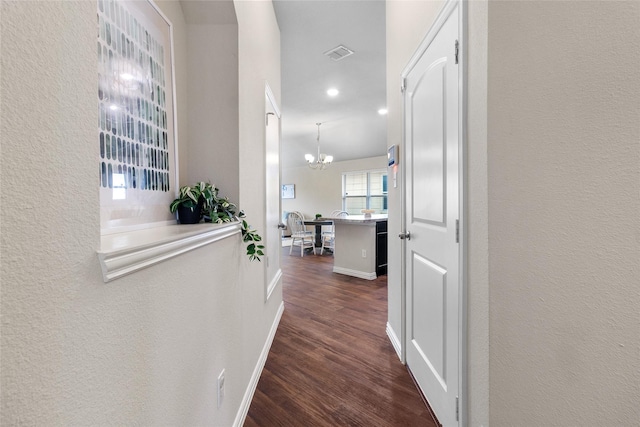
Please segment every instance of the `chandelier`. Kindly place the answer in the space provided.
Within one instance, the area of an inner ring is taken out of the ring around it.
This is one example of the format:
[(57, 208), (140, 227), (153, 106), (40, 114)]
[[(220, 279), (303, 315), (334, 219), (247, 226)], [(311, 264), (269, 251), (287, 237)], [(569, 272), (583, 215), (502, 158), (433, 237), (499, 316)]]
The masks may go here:
[(320, 152), (320, 127), (321, 123), (315, 123), (318, 127), (318, 131), (317, 140), (318, 144), (317, 151), (317, 159), (311, 154), (306, 154), (305, 158), (309, 167), (312, 169), (322, 170), (329, 166), (333, 160), (333, 156), (325, 154)]

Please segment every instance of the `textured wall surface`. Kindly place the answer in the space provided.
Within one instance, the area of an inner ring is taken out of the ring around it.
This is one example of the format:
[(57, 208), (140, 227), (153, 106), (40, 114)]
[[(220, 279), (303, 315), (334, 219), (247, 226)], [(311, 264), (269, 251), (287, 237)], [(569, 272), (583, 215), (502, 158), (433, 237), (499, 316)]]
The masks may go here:
[(640, 215), (640, 2), (503, 2), (489, 2), (488, 27), (488, 134), (491, 426), (527, 425), (640, 425)]
[(188, 35), (189, 43), (189, 159), (190, 167), (188, 171), (189, 183), (204, 180), (213, 183), (221, 190), (221, 194), (235, 201), (239, 200), (238, 177), (239, 162), (237, 141), (239, 132), (238, 121), (238, 25), (189, 25)]
[[(2, 140), (1, 173), (1, 242), (2, 380), (0, 425), (232, 425), (281, 300), (281, 292), (275, 292), (268, 305), (264, 305), (264, 278), (261, 264), (249, 264), (238, 236), (204, 247), (107, 284), (103, 283), (97, 253), (100, 244), (96, 128), (96, 3), (92, 1), (2, 2), (0, 19), (1, 53), (0, 91), (2, 102), (0, 134)], [(164, 2), (160, 5), (174, 24), (179, 40), (175, 49), (185, 49), (186, 29), (179, 2)], [(264, 28), (257, 23), (267, 21), (271, 39), (274, 33), (273, 13), (262, 7), (254, 13), (251, 31), (257, 34)], [(226, 398), (220, 410), (216, 406), (216, 378), (223, 368), (226, 372)], [(260, 55), (258, 65), (267, 56), (278, 62), (279, 44), (270, 43)], [(256, 153), (255, 164), (263, 152), (260, 141), (251, 140), (245, 149)], [(259, 220), (264, 214), (263, 203), (252, 205), (251, 215)], [(186, 75), (186, 60), (176, 63), (178, 81)], [(270, 79), (279, 81), (279, 69), (272, 68)], [(186, 99), (179, 84), (178, 103)], [(255, 102), (263, 109), (263, 92)], [(179, 115), (188, 110), (184, 104), (178, 106)], [(179, 144), (189, 144), (185, 136)]]
[[(2, 203), (1, 244), (2, 268), (2, 424), (39, 424), (46, 420), (56, 425), (71, 421), (64, 412), (65, 400), (71, 408), (72, 399), (81, 404), (90, 395), (104, 394), (103, 383), (81, 364), (74, 363), (81, 352), (103, 369), (113, 361), (113, 335), (121, 321), (109, 312), (109, 303), (104, 301), (99, 308), (91, 305), (88, 300), (109, 292), (101, 283), (100, 269), (95, 252), (99, 243), (99, 212), (97, 162), (99, 155), (96, 139), (97, 107), (95, 94), (97, 77), (95, 4), (8, 2), (1, 2), (1, 73)], [(76, 330), (79, 322), (93, 326)]]

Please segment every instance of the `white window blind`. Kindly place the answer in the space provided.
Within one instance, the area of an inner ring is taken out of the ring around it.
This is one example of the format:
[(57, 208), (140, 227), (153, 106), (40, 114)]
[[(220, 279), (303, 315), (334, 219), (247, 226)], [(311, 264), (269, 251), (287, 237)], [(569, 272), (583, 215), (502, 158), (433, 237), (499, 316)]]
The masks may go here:
[(343, 209), (350, 214), (361, 214), (361, 209), (373, 209), (377, 213), (387, 213), (387, 175), (386, 171), (363, 171), (361, 172), (348, 172), (343, 174)]

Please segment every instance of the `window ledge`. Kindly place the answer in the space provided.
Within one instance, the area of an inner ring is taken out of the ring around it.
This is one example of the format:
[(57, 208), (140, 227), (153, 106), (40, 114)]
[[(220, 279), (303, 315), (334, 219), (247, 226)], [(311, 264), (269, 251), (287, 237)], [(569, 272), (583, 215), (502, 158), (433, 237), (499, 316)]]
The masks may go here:
[(173, 225), (102, 236), (100, 249), (98, 255), (101, 264), (104, 283), (109, 282), (142, 269), (164, 261), (181, 254), (240, 233), (240, 222), (216, 224)]

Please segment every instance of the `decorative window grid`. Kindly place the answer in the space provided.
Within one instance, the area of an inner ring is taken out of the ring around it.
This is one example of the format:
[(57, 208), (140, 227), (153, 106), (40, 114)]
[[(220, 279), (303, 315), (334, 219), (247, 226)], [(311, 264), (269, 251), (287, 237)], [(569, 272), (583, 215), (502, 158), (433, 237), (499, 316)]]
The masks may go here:
[(351, 214), (360, 214), (362, 209), (373, 209), (378, 213), (387, 213), (387, 171), (363, 171), (361, 172), (350, 172), (344, 173), (342, 178), (343, 184), (342, 198), (343, 202), (343, 210)]

